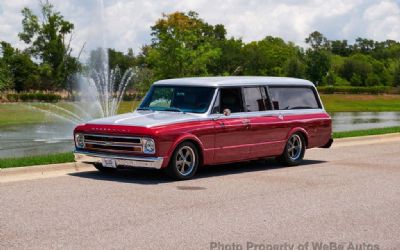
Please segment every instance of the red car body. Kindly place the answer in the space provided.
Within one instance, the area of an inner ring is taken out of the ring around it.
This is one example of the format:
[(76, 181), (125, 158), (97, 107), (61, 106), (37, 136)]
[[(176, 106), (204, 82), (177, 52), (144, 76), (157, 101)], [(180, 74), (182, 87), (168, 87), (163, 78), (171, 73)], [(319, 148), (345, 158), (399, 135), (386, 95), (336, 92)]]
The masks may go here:
[[(323, 147), (329, 147), (332, 142), (332, 122), (330, 117), (325, 111), (314, 87), (307, 81), (289, 78), (274, 78), (260, 77), (250, 78), (232, 77), (230, 78), (198, 78), (176, 79), (158, 82), (153, 86), (174, 86), (178, 85), (195, 86), (210, 82), (215, 91), (210, 107), (205, 114), (188, 114), (188, 113), (140, 110), (120, 116), (90, 122), (76, 127), (74, 132), (75, 136), (79, 134), (100, 136), (94, 138), (149, 138), (153, 139), (155, 149), (153, 153), (144, 153), (140, 148), (131, 152), (126, 150), (119, 152), (113, 145), (117, 140), (103, 141), (101, 147), (94, 150), (77, 147), (76, 154), (77, 160), (93, 163), (85, 158), (94, 156), (98, 161), (107, 158), (126, 160), (133, 160), (130, 166), (145, 167), (166, 168), (170, 163), (174, 152), (181, 143), (187, 141), (192, 142), (198, 150), (200, 165), (212, 165), (257, 159), (282, 155), (290, 136), (296, 133), (300, 134), (304, 139), (306, 148)], [(220, 114), (209, 113), (217, 95), (218, 89), (223, 87), (264, 86), (265, 83), (266, 88), (272, 86), (305, 86), (313, 90), (319, 104), (318, 108), (278, 110), (274, 109), (255, 112), (237, 112), (227, 116)], [(142, 166), (138, 162), (146, 162), (146, 158), (151, 162), (158, 158), (158, 165), (146, 164)], [(139, 145), (144, 143), (137, 141)]]

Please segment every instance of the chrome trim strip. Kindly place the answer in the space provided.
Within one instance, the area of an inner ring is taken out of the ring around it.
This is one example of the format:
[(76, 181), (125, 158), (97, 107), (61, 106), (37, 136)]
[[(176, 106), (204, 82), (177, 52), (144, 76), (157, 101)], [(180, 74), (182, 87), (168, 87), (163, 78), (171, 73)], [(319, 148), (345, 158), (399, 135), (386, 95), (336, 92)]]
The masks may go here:
[(101, 137), (112, 138), (130, 139), (139, 139), (141, 142), (142, 138), (140, 137), (136, 137), (138, 136), (133, 137), (127, 136), (121, 136), (115, 135), (117, 136), (112, 135), (98, 134), (92, 134), (82, 133), (82, 135), (87, 136)]
[(85, 144), (98, 145), (104, 146), (127, 147), (142, 147), (142, 143), (136, 143), (120, 142), (116, 142), (100, 141), (88, 140), (84, 140)]
[(151, 168), (160, 169), (163, 163), (164, 159), (163, 157), (143, 157), (123, 156), (110, 154), (96, 153), (86, 151), (74, 150), (75, 161), (81, 163), (87, 163), (91, 164), (98, 163), (102, 163), (102, 159), (113, 159), (116, 161), (116, 165), (119, 166), (138, 167)]

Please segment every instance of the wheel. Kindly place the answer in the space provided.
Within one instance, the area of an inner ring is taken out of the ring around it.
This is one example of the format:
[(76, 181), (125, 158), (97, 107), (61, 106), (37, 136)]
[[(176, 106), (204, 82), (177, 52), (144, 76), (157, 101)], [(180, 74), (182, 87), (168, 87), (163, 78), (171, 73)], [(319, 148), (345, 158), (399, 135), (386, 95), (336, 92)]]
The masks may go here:
[(93, 164), (95, 168), (102, 172), (107, 173), (113, 173), (117, 171), (117, 169), (113, 168), (103, 167), (101, 163), (96, 163), (94, 164)]
[(199, 156), (198, 151), (196, 147), (193, 143), (189, 142), (183, 142), (176, 148), (173, 154), (169, 164), (166, 170), (168, 175), (174, 179), (183, 180), (189, 179), (194, 176), (197, 170), (199, 163)]
[(287, 142), (283, 153), (279, 158), (280, 161), (289, 166), (294, 166), (299, 164), (303, 159), (305, 152), (306, 145), (305, 144), (305, 140), (303, 136), (299, 133), (293, 133), (289, 138)]

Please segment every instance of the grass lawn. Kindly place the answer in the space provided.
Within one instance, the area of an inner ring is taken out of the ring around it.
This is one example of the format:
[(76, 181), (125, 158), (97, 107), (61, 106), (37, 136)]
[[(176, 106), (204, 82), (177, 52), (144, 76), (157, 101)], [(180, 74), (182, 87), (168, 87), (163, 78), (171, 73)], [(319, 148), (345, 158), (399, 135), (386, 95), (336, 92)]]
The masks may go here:
[(374, 95), (336, 94), (330, 94), (328, 95), (324, 94), (320, 95), (326, 110), (329, 112), (365, 112), (394, 111), (400, 111), (400, 95)]
[(333, 135), (334, 138), (341, 138), (354, 137), (372, 135), (376, 135), (394, 133), (400, 133), (400, 126), (396, 127), (382, 128), (369, 129), (367, 130), (347, 131), (341, 132), (334, 132)]
[[(36, 103), (0, 103), (0, 127), (2, 126), (22, 124), (30, 124), (35, 123), (50, 122), (55, 120), (58, 118), (55, 118), (50, 115), (46, 115), (46, 113), (38, 110), (35, 108), (39, 108), (45, 110), (51, 109), (51, 107), (55, 105), (65, 109), (73, 111), (73, 107), (69, 103), (65, 102), (60, 102), (56, 104)], [(119, 108), (118, 113), (124, 113), (131, 112), (138, 105), (138, 101), (133, 101), (129, 102), (122, 102)]]
[(5, 168), (18, 167), (29, 166), (38, 165), (55, 164), (60, 163), (73, 162), (74, 161), (74, 157), (72, 152), (68, 152), (66, 153), (61, 153), (48, 155), (38, 156), (28, 156), (16, 158), (4, 158), (0, 159), (0, 169)]

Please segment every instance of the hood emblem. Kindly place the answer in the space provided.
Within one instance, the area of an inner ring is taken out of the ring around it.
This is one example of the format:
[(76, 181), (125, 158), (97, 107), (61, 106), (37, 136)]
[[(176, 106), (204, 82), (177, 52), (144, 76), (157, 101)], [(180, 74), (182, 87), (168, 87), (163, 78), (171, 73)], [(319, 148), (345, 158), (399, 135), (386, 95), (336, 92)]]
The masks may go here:
[(109, 132), (116, 132), (125, 133), (129, 132), (128, 130), (124, 129), (107, 128), (102, 127), (95, 127), (90, 129), (93, 131)]

